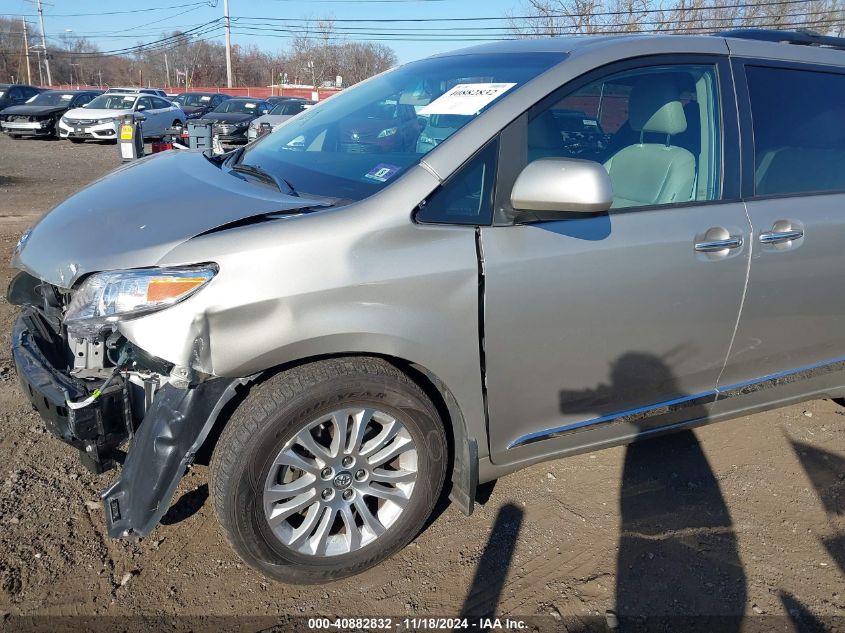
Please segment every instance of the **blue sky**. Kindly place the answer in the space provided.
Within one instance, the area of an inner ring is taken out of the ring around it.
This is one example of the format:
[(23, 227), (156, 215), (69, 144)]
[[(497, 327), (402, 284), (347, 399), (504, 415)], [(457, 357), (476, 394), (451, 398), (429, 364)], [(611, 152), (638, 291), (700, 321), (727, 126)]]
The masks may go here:
[[(262, 28), (274, 28), (285, 24), (267, 18), (298, 19), (332, 16), (338, 20), (349, 19), (383, 20), (381, 22), (337, 22), (336, 26), (352, 34), (355, 29), (362, 31), (360, 39), (369, 39), (373, 29), (394, 30), (438, 27), (470, 29), (481, 27), (507, 27), (507, 21), (418, 23), (398, 21), (417, 18), (501, 17), (525, 9), (521, 0), (230, 0), (230, 11), (233, 18), (233, 43), (245, 45), (254, 44), (266, 50), (275, 51), (289, 47), (291, 34), (287, 33), (246, 30), (248, 24)], [(163, 31), (193, 28), (223, 15), (223, 0), (217, 0), (217, 6), (187, 6), (199, 0), (152, 0), (148, 2), (133, 0), (106, 3), (101, 0), (50, 0), (50, 4), (44, 4), (45, 29), (49, 38), (55, 41), (64, 34), (85, 36), (97, 43), (101, 50), (113, 50), (159, 39)], [(383, 41), (395, 50), (401, 63), (439, 52), (472, 45), (473, 41), (453, 41), (454, 31), (441, 31), (451, 39), (436, 41)], [(34, 4), (18, 0), (3, 0), (0, 12), (9, 17), (22, 14), (34, 14)], [(157, 8), (173, 7), (128, 14), (104, 15), (108, 12)], [(476, 35), (493, 36), (501, 31), (476, 31)], [(61, 15), (81, 13), (96, 14), (92, 16)], [(37, 18), (31, 16), (30, 22), (37, 27)], [(262, 22), (250, 21), (246, 18), (260, 18)], [(215, 39), (222, 41), (222, 32)]]

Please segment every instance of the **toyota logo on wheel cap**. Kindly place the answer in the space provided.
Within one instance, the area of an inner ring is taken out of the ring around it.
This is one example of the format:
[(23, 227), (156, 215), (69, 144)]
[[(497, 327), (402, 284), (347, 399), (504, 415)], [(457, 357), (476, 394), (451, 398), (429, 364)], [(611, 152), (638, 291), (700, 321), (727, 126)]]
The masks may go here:
[(335, 488), (340, 489), (344, 489), (349, 487), (352, 483), (352, 474), (346, 471), (344, 471), (337, 474), (333, 481)]

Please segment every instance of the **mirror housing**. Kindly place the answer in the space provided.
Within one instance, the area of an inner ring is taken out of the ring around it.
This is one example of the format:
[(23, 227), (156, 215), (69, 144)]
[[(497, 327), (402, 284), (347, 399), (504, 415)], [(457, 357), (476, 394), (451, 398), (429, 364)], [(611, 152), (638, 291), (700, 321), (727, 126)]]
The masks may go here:
[(541, 158), (526, 165), (517, 178), (512, 189), (511, 202), (519, 222), (561, 220), (574, 213), (597, 213), (609, 211), (613, 201), (613, 191), (608, 173), (600, 163), (581, 159), (565, 158)]
[(138, 105), (136, 109), (136, 111), (141, 112), (145, 110), (146, 110), (146, 106), (142, 105)]

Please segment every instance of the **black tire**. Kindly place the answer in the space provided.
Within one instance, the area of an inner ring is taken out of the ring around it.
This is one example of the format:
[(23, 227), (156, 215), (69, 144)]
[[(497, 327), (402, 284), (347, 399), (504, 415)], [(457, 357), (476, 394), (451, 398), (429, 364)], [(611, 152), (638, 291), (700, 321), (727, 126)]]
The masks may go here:
[(9, 135), (12, 139), (17, 140), (21, 139), (21, 135), (17, 134), (11, 134)]
[(69, 140), (73, 143), (79, 144), (80, 143), (84, 143), (84, 139), (74, 138), (69, 138)]
[[(355, 357), (324, 360), (301, 366), (275, 375), (253, 389), (235, 411), (222, 433), (214, 450), (210, 467), (210, 489), (215, 510), (227, 541), (245, 562), (263, 574), (285, 583), (312, 584), (336, 580), (356, 574), (376, 565), (402, 548), (415, 537), (430, 516), (442, 490), (448, 459), (445, 432), (437, 410), (417, 384), (391, 364), (376, 358)], [(317, 416), (339, 407), (354, 405), (375, 406), (401, 420), (414, 441), (417, 452), (417, 480), (406, 507), (387, 531), (372, 542), (352, 552), (321, 557), (304, 554), (285, 545), (272, 532), (265, 517), (262, 502), (263, 486), (275, 457), (290, 438)]]

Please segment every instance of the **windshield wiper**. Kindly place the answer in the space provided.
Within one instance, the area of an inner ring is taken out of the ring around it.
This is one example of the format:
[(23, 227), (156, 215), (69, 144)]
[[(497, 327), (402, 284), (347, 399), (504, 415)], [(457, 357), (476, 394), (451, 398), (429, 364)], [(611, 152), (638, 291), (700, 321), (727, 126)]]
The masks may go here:
[(299, 196), (295, 189), (286, 179), (278, 177), (270, 173), (259, 166), (237, 162), (231, 166), (231, 170), (237, 172), (250, 175), (260, 180), (274, 185), (282, 192), (284, 192), (283, 184), (289, 189), (288, 194), (298, 198)]

